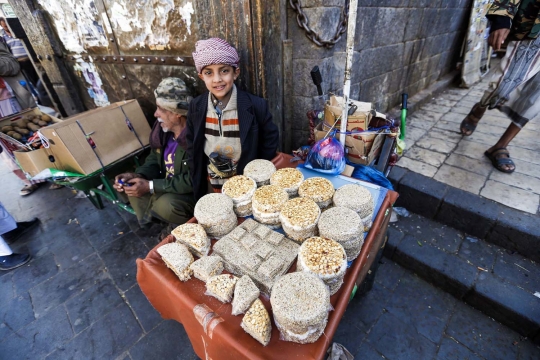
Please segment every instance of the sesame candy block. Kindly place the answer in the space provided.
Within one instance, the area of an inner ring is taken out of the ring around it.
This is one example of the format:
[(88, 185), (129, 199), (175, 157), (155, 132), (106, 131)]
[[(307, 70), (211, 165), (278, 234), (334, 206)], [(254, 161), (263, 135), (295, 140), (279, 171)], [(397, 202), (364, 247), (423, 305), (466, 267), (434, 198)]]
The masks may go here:
[(258, 298), (260, 294), (259, 290), (249, 276), (244, 275), (237, 282), (235, 288), (234, 295), (232, 303), (232, 315), (238, 315), (246, 312), (254, 301)]
[(284, 269), (285, 263), (283, 259), (276, 255), (272, 255), (269, 259), (262, 263), (258, 270), (259, 275), (265, 278), (270, 279), (274, 278), (278, 273)]
[(205, 256), (194, 262), (190, 265), (190, 269), (192, 270), (195, 277), (200, 280), (206, 282), (210, 277), (221, 274), (223, 270), (223, 263), (221, 257), (215, 255), (211, 256)]
[(243, 246), (248, 250), (252, 249), (255, 244), (258, 241), (256, 237), (251, 234), (246, 234), (240, 241)]
[(238, 241), (246, 234), (246, 230), (240, 226), (238, 227), (236, 227), (233, 231), (228, 234), (229, 237), (236, 241)]
[(241, 327), (249, 334), (258, 341), (265, 347), (269, 342), (271, 337), (271, 332), (272, 328), (269, 315), (266, 309), (261, 301), (258, 298), (251, 306), (246, 313), (242, 320)]
[(259, 225), (253, 232), (254, 235), (260, 239), (264, 240), (266, 237), (271, 231), (271, 229), (266, 226), (262, 225)]
[(227, 303), (231, 301), (234, 291), (235, 285), (238, 279), (238, 278), (233, 275), (229, 274), (222, 274), (211, 277), (207, 282), (206, 287), (207, 291), (206, 294), (214, 297), (223, 303)]
[(186, 281), (191, 278), (192, 270), (189, 268), (194, 259), (192, 255), (189, 251), (185, 245), (175, 242), (173, 243), (165, 244), (157, 249), (158, 254), (160, 255), (167, 266), (170, 269), (176, 274), (181, 281)]
[(275, 231), (271, 231), (270, 233), (265, 239), (267, 242), (275, 246), (279, 245), (282, 240), (284, 237), (284, 235), (279, 233)]
[(259, 225), (259, 223), (252, 219), (246, 219), (240, 226), (248, 232), (251, 232), (256, 229)]
[(267, 259), (274, 251), (273, 247), (267, 243), (263, 241), (258, 241), (258, 242), (254, 244), (253, 249), (254, 252), (263, 259)]

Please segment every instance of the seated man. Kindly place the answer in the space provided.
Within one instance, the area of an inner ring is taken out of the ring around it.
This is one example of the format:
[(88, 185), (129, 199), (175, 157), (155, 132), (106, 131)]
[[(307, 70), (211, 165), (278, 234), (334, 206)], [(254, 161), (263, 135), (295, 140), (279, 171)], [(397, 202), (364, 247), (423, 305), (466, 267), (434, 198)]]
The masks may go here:
[(143, 165), (136, 169), (134, 173), (124, 173), (116, 176), (114, 187), (118, 192), (124, 192), (128, 195), (131, 205), (136, 213), (141, 228), (149, 228), (153, 218), (175, 225), (183, 224), (192, 217), (195, 204), (187, 159), (185, 137), (187, 108), (191, 97), (184, 82), (178, 78), (165, 78), (159, 85), (155, 92), (157, 108), (155, 115), (157, 119), (150, 136), (150, 142), (151, 152)]

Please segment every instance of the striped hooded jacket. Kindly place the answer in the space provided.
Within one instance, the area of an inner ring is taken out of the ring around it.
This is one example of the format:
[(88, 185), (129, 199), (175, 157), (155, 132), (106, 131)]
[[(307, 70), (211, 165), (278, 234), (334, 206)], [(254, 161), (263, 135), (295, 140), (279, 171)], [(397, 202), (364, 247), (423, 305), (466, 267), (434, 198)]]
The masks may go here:
[(540, 0), (495, 0), (488, 11), (487, 16), (491, 23), (491, 31), (506, 28), (511, 29), (510, 34), (512, 39), (522, 40), (527, 38), (532, 39), (537, 38), (540, 32)]

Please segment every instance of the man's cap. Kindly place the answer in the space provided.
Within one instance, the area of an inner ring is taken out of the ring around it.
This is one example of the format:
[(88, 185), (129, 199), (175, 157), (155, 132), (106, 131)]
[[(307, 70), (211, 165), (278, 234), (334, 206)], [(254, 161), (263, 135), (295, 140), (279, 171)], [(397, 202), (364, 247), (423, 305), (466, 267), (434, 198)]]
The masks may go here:
[(182, 79), (170, 77), (162, 80), (154, 92), (156, 99), (156, 104), (163, 109), (183, 115), (187, 114), (188, 107), (190, 102), (193, 98), (191, 91), (189, 91), (185, 83)]

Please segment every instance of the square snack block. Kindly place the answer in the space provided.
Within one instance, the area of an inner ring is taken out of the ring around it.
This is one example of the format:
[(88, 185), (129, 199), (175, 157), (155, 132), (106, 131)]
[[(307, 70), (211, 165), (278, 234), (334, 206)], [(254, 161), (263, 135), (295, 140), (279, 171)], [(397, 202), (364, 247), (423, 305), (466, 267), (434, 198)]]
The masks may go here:
[(265, 240), (269, 243), (275, 246), (279, 245), (284, 237), (284, 235), (275, 231), (271, 231), (269, 235), (266, 236)]
[(272, 230), (268, 227), (264, 225), (260, 224), (255, 230), (254, 229), (252, 233), (259, 238), (259, 239), (264, 240)]
[(211, 256), (204, 256), (194, 262), (190, 265), (190, 269), (193, 270), (194, 276), (205, 283), (210, 277), (221, 274), (223, 270), (223, 263), (221, 257), (217, 255), (213, 255)]
[(258, 270), (258, 274), (265, 278), (269, 279), (273, 279), (276, 275), (282, 271), (285, 265), (285, 261), (276, 255), (272, 255), (269, 259), (262, 263)]
[(253, 273), (249, 273), (249, 275), (253, 281), (257, 286), (261, 292), (269, 296), (271, 295), (271, 290), (274, 284), (274, 279), (270, 280), (271, 279), (267, 279), (262, 276), (257, 272), (251, 272)]
[(274, 252), (274, 250), (273, 246), (272, 246), (267, 243), (263, 241), (258, 241), (253, 247), (254, 252), (261, 257), (261, 258), (266, 259)]
[(300, 246), (294, 242), (285, 238), (284, 238), (280, 244), (276, 248), (275, 253), (279, 256), (290, 266), (296, 257), (297, 257)]
[(256, 229), (259, 225), (260, 224), (256, 221), (250, 218), (246, 220), (240, 225), (240, 226), (248, 232), (251, 232)]
[(246, 234), (246, 230), (243, 228), (239, 226), (233, 230), (233, 231), (228, 234), (229, 237), (236, 241), (238, 241)]
[(245, 249), (250, 250), (252, 249), (254, 245), (258, 242), (258, 239), (252, 234), (245, 234), (240, 241), (245, 248)]
[(246, 270), (251, 272), (256, 270), (258, 268), (262, 261), (259, 257), (252, 253), (247, 251), (245, 251), (241, 253), (238, 253), (238, 256), (233, 259), (233, 263), (237, 263), (241, 266), (240, 267)]

